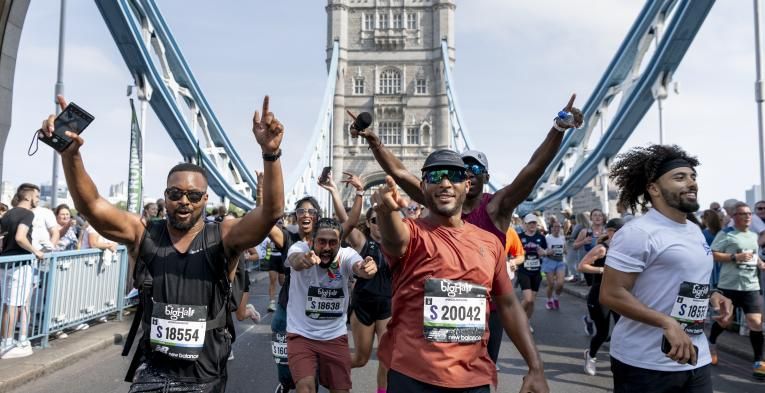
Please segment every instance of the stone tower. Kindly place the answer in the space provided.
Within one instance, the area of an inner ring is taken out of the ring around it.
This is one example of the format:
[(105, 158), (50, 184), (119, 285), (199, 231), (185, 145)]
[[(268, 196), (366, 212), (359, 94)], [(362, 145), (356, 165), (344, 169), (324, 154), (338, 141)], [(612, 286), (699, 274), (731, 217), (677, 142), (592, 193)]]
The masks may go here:
[(441, 41), (446, 38), (450, 49), (450, 67), (454, 61), (454, 0), (327, 0), (327, 54), (329, 63), (333, 41), (339, 41), (338, 79), (334, 98), (333, 153), (333, 172), (338, 180), (343, 170), (359, 174), (367, 189), (384, 182), (384, 173), (362, 139), (351, 138), (349, 128), (352, 121), (346, 113), (346, 109), (354, 113), (369, 112), (373, 115), (373, 128), (385, 146), (401, 159), (412, 173), (418, 174), (425, 158), (433, 149), (449, 147), (449, 115), (443, 75), (443, 59), (441, 53)]

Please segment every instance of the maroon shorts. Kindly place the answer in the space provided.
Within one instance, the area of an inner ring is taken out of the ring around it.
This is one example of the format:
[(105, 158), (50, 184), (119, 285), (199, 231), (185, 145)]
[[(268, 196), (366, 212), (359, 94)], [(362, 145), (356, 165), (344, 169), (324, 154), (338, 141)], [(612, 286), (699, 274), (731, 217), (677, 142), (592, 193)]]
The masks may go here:
[(351, 375), (351, 357), (348, 343), (347, 334), (331, 340), (322, 341), (309, 339), (290, 332), (287, 337), (287, 347), (289, 368), (295, 383), (306, 377), (314, 377), (318, 367), (319, 373), (319, 383), (329, 389), (348, 390), (352, 388)]

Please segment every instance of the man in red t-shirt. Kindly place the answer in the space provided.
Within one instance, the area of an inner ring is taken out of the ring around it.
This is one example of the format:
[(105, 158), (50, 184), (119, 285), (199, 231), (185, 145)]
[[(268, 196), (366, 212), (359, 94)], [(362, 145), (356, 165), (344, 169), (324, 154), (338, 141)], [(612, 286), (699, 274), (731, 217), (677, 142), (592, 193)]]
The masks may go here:
[(513, 291), (506, 268), (504, 247), (496, 236), (462, 220), (462, 209), (470, 184), (461, 156), (455, 152), (447, 149), (434, 151), (425, 161), (420, 190), (429, 213), (425, 218), (415, 220), (401, 219), (398, 210), (406, 204), (391, 177), (386, 178), (386, 184), (373, 195), (373, 205), (376, 209), (383, 248), (392, 272), (392, 318), (381, 340), (378, 357), (389, 370), (388, 379), (389, 390), (397, 392), (452, 392), (489, 393), (491, 384), (496, 385), (496, 369), (487, 352), (488, 332), (488, 296), (492, 296), (507, 335), (514, 337), (516, 345), (529, 366), (529, 373), (524, 379), (522, 391), (548, 392), (541, 361), (528, 328), (527, 320)]

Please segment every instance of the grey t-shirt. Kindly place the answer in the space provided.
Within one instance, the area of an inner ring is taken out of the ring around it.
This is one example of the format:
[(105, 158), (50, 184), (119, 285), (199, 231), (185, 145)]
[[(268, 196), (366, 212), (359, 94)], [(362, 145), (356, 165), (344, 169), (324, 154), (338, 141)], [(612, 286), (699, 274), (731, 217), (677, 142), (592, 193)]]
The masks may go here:
[[(342, 247), (339, 251), (335, 262), (327, 269), (316, 266), (300, 271), (293, 270), (291, 274), (291, 282), (289, 290), (289, 301), (287, 307), (287, 332), (297, 334), (306, 338), (324, 341), (333, 339), (347, 334), (346, 321), (346, 314), (350, 294), (348, 290), (348, 281), (353, 273), (352, 268), (354, 264), (362, 261), (361, 257), (354, 249)], [(308, 243), (300, 240), (289, 248), (288, 257), (296, 253), (305, 253), (309, 251)]]
[[(631, 292), (641, 303), (652, 309), (670, 316), (683, 286), (707, 287), (713, 266), (712, 253), (699, 227), (687, 220), (684, 225), (673, 221), (652, 208), (646, 215), (633, 219), (615, 234), (606, 257), (606, 265), (610, 268), (629, 273), (639, 273)], [(682, 371), (694, 369), (709, 364), (711, 360), (707, 340), (704, 334), (690, 335), (693, 342), (699, 349), (697, 365), (680, 364), (667, 357), (660, 350), (663, 333), (662, 329), (622, 316), (612, 332), (610, 355), (622, 362), (640, 368), (663, 371)]]
[(713, 251), (724, 253), (738, 253), (744, 250), (751, 250), (754, 254), (752, 260), (747, 263), (743, 263), (725, 262), (721, 263), (720, 278), (717, 286), (721, 289), (725, 289), (743, 291), (759, 291), (760, 287), (759, 280), (759, 271), (757, 264), (758, 237), (754, 232), (749, 231), (743, 232), (736, 229), (728, 232), (724, 231), (720, 231), (715, 238), (711, 247)]

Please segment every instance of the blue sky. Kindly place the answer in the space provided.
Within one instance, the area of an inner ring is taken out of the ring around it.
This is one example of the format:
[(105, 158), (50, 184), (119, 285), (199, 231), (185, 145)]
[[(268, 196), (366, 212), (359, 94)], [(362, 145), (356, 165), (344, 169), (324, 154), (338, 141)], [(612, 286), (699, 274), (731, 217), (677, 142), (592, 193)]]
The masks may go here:
[[(459, 2), (455, 15), (457, 60), (454, 72), (463, 116), (474, 144), (488, 154), (493, 179), (501, 184), (512, 179), (544, 137), (556, 112), (565, 104), (571, 91), (578, 93), (578, 107), (585, 103), (642, 6), (643, 2), (618, 0), (564, 1), (536, 1), (475, 0)], [(158, 2), (162, 12), (210, 105), (250, 169), (261, 169), (260, 151), (250, 132), (252, 112), (260, 106), (263, 94), (271, 94), (271, 108), (286, 126), (282, 163), (287, 174), (294, 170), (310, 137), (326, 80), (326, 1), (320, 0), (297, 2), (252, 1), (214, 3), (198, 0)], [(712, 201), (744, 197), (744, 191), (758, 181), (758, 142), (753, 87), (755, 77), (752, 3), (726, 0), (715, 5), (673, 78), (679, 83), (679, 95), (671, 93), (664, 105), (665, 142), (678, 144), (699, 157), (700, 200), (704, 208)], [(108, 192), (108, 185), (127, 180), (130, 108), (124, 90), (133, 81), (95, 5), (89, 1), (69, 1), (68, 6), (67, 47), (64, 77), (66, 96), (95, 115), (96, 120), (83, 135), (87, 142), (82, 151), (86, 165), (102, 193)], [(26, 151), (32, 133), (48, 113), (52, 113), (58, 39), (58, 1), (32, 1), (24, 24), (15, 75), (13, 121), (5, 152), (4, 180), (50, 182), (51, 152), (44, 144), (36, 156), (27, 158)], [(152, 112), (146, 127), (146, 191), (148, 197), (160, 197), (168, 168), (182, 159)], [(658, 142), (658, 114), (654, 105), (628, 141), (626, 147)]]

